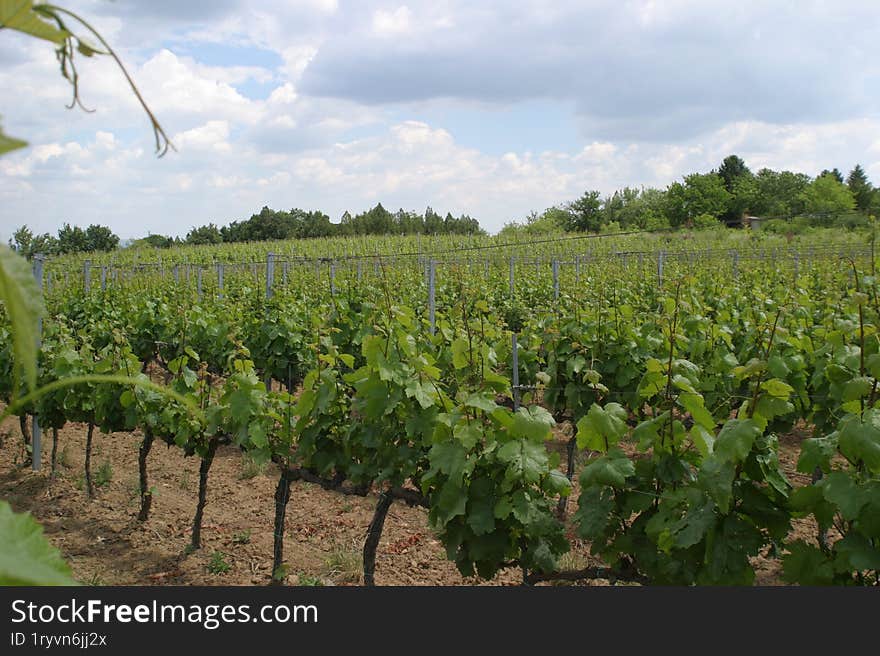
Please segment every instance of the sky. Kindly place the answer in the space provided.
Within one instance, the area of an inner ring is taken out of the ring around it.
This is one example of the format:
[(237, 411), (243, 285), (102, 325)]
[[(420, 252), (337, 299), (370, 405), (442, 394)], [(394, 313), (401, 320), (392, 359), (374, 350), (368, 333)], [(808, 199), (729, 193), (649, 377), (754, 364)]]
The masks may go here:
[(876, 2), (651, 0), (555, 2), (546, 0), (387, 2), (331, 0), (67, 0), (62, 4), (86, 17), (117, 51), (177, 150), (158, 159), (147, 119), (109, 56), (78, 60), (81, 99), (92, 112), (66, 109), (71, 89), (60, 76), (52, 45), (6, 30), (0, 31), (0, 120), (5, 133), (29, 141), (29, 147), (0, 158), (0, 240), (26, 222), (35, 232), (55, 232), (63, 223), (108, 225), (124, 239), (154, 233), (184, 236), (192, 226), (246, 219), (262, 207), (322, 209), (335, 221), (380, 203), (388, 209), (467, 213), (492, 233), (508, 222), (572, 200), (594, 188), (606, 195), (623, 186), (665, 186), (689, 173), (709, 171), (734, 152), (752, 168), (788, 169), (815, 175), (827, 167), (847, 172), (859, 162), (874, 183), (880, 183), (880, 46)]

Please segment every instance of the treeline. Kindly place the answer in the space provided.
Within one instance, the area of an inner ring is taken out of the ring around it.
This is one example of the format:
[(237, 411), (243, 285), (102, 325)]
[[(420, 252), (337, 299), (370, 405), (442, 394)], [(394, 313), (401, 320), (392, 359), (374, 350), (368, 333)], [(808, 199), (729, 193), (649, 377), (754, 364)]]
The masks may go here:
[(823, 171), (814, 178), (802, 173), (763, 168), (754, 174), (736, 154), (724, 159), (719, 167), (707, 173), (695, 173), (671, 184), (665, 189), (628, 187), (604, 197), (597, 191), (587, 191), (580, 198), (560, 206), (549, 208), (540, 214), (534, 212), (523, 221), (514, 221), (505, 226), (503, 233), (537, 233), (558, 231), (591, 232), (626, 230), (656, 230), (679, 227), (709, 227), (721, 224), (739, 226), (745, 217), (753, 216), (785, 222), (785, 229), (816, 225), (856, 225), (867, 222), (867, 216), (880, 211), (880, 189), (874, 188), (861, 165), (856, 165), (846, 178), (836, 169)]
[(479, 234), (484, 232), (476, 220), (466, 215), (455, 217), (448, 213), (444, 218), (428, 207), (423, 215), (401, 209), (394, 213), (387, 210), (379, 203), (374, 208), (353, 216), (348, 212), (344, 213), (339, 223), (332, 223), (329, 216), (319, 211), (307, 211), (300, 209), (278, 211), (265, 207), (258, 213), (243, 221), (234, 221), (227, 226), (219, 227), (212, 223), (191, 229), (183, 241), (188, 244), (210, 244), (287, 239), (300, 239), (341, 236), (371, 235), (446, 234)]
[[(485, 234), (478, 221), (465, 214), (455, 218), (451, 213), (442, 216), (429, 207), (421, 214), (401, 209), (393, 213), (387, 210), (379, 203), (375, 207), (354, 216), (345, 211), (339, 223), (332, 223), (329, 216), (319, 211), (308, 211), (296, 208), (288, 211), (277, 211), (264, 206), (261, 211), (246, 220), (236, 221), (221, 227), (213, 223), (192, 228), (184, 238), (152, 234), (132, 242), (130, 246), (165, 248), (181, 244), (200, 245), (275, 240), (367, 235), (456, 234), (462, 235)], [(65, 224), (56, 238), (48, 234), (36, 235), (26, 226), (20, 227), (9, 241), (10, 246), (29, 258), (36, 253), (52, 255), (88, 251), (103, 251), (116, 249), (120, 240), (109, 228), (93, 225), (85, 230)]]
[(64, 224), (57, 232), (56, 237), (49, 233), (35, 234), (25, 225), (16, 230), (8, 243), (14, 249), (24, 256), (30, 259), (34, 254), (55, 255), (71, 253), (99, 251), (111, 251), (118, 247), (120, 239), (109, 227), (93, 224), (84, 229)]

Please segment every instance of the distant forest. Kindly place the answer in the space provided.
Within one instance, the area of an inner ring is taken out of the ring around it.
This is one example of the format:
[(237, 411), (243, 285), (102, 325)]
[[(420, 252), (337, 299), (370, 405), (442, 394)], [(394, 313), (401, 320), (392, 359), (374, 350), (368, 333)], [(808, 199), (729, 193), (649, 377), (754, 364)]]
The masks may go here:
[[(621, 230), (658, 230), (681, 227), (739, 226), (745, 216), (754, 216), (769, 219), (766, 229), (798, 232), (816, 226), (863, 227), (880, 209), (880, 190), (870, 182), (863, 168), (857, 164), (846, 177), (837, 169), (824, 170), (817, 176), (763, 168), (754, 174), (738, 155), (729, 155), (714, 171), (690, 174), (663, 189), (627, 187), (605, 197), (597, 190), (588, 190), (578, 199), (508, 222), (500, 233), (508, 236), (558, 232), (607, 232)], [(129, 245), (165, 248), (178, 244), (207, 244), (362, 235), (457, 234), (463, 235), (486, 234), (477, 220), (467, 215), (437, 214), (430, 206), (421, 214), (401, 209), (391, 213), (380, 204), (354, 216), (347, 211), (336, 224), (321, 210), (275, 210), (265, 207), (246, 220), (237, 220), (219, 227), (214, 222), (191, 228), (184, 238), (151, 234)], [(56, 234), (34, 234), (26, 225), (16, 230), (8, 244), (27, 257), (37, 253), (49, 255), (88, 251), (108, 251), (119, 247), (120, 239), (107, 226), (91, 225), (86, 229), (66, 224)]]

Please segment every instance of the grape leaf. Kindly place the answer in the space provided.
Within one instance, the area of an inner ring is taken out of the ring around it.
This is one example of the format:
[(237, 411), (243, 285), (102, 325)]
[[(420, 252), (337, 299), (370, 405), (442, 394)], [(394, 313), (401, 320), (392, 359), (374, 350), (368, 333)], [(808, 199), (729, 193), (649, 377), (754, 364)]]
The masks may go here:
[(48, 542), (39, 523), (28, 513), (22, 514), (14, 513), (7, 501), (0, 500), (0, 585), (52, 585), (79, 585), (71, 576), (70, 569), (58, 550)]

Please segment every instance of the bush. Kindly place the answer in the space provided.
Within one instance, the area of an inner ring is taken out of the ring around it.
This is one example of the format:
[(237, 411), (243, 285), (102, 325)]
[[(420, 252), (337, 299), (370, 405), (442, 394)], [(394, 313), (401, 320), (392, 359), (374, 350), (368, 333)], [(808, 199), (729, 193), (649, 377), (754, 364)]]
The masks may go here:
[(706, 213), (698, 215), (691, 220), (692, 226), (695, 229), (714, 228), (719, 226), (719, 220), (715, 217)]

